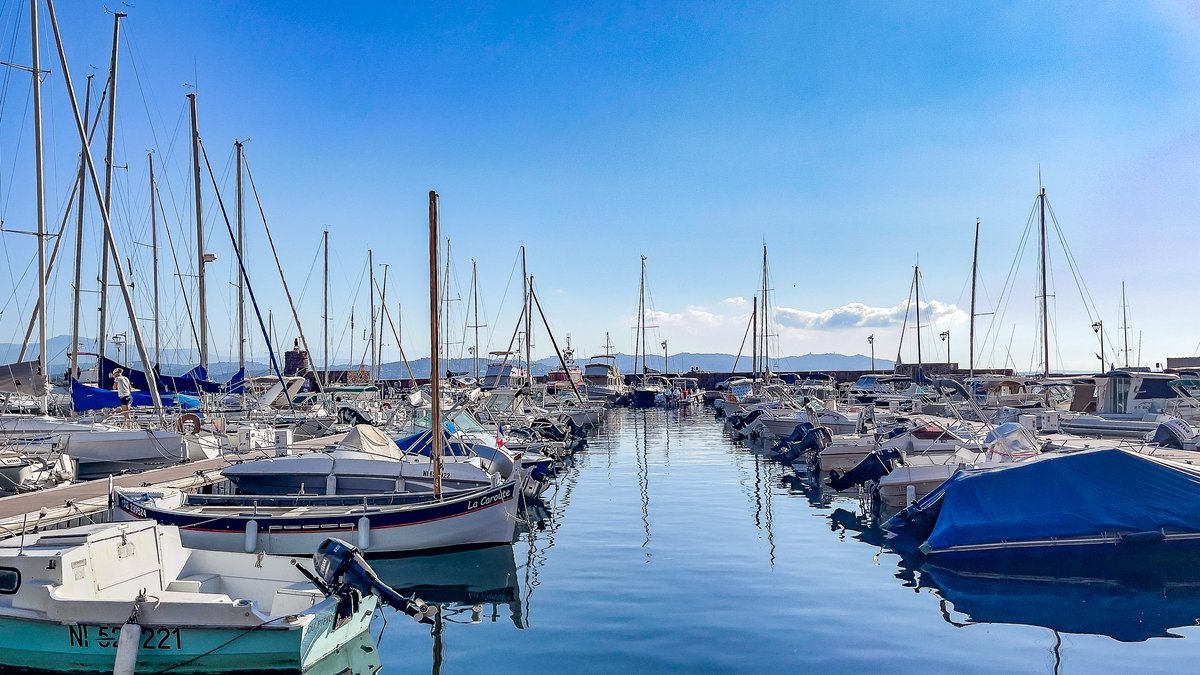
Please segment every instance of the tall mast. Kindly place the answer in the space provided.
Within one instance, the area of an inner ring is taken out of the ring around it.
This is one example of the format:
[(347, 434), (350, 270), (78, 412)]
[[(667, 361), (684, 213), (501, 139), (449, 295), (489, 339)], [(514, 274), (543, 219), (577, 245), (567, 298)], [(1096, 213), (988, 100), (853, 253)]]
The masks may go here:
[[(236, 160), (236, 197), (237, 241), (238, 254), (241, 259), (245, 259), (244, 208), (243, 163), (243, 144), (240, 140), (235, 142)], [(240, 369), (244, 371), (245, 367), (245, 311), (244, 284), (243, 275), (239, 274), (237, 278), (238, 361)]]
[(976, 287), (980, 222), (978, 218), (975, 227), (974, 248), (972, 268), (971, 287), (971, 298), (969, 337), (969, 376), (974, 378), (974, 354), (975, 325), (976, 311)]
[[(382, 351), (382, 347), (384, 343), (384, 323), (381, 317), (379, 323), (378, 342), (376, 372), (376, 379), (381, 379), (382, 362), (383, 356)], [(388, 265), (383, 263), (383, 276), (380, 291), (380, 296), (379, 311), (381, 315), (386, 315), (386, 299), (387, 283)]]
[(479, 375), (478, 370), (479, 341), (478, 304), (477, 273), (476, 262), (472, 259), (472, 292), (474, 319), (473, 323), (474, 335), (473, 360), (473, 376), (478, 380)]
[(207, 371), (208, 365), (208, 345), (207, 308), (205, 275), (206, 255), (204, 251), (204, 233), (202, 203), (202, 190), (198, 122), (197, 93), (190, 93), (186, 95), (189, 100), (191, 123), (194, 193), (197, 239), (197, 265), (199, 321), (199, 366)]
[(153, 154), (148, 152), (150, 191), (151, 231), (153, 300), (154, 352), (155, 363), (152, 367), (157, 367), (161, 364), (159, 315), (160, 311), (159, 268), (157, 236), (157, 227), (155, 193), (156, 189), (154, 170)]
[[(373, 249), (368, 249), (369, 285), (370, 315), (370, 339), (370, 355), (369, 378), (372, 383), (376, 380), (376, 374), (377, 345), (375, 336), (377, 324), (376, 306), (374, 301), (375, 293), (374, 271), (373, 258)], [(438, 345), (434, 344), (435, 350)]]
[(532, 326), (531, 315), (531, 305), (529, 283), (526, 262), (526, 247), (522, 244), (520, 250), (523, 282), (525, 329), (525, 344), (524, 344), (526, 374), (527, 381), (531, 386), (533, 382), (531, 354), (531, 330)]
[[(324, 263), (323, 268), (323, 320), (322, 324), (323, 344), (324, 383), (328, 386), (330, 369), (329, 354), (330, 341), (329, 332), (329, 230), (324, 230), (323, 235)], [(353, 340), (353, 327), (351, 327), (351, 340)], [(350, 357), (353, 359), (353, 352)]]
[[(81, 159), (78, 178), (78, 193), (75, 248), (74, 283), (72, 325), (69, 375), (76, 378), (80, 376), (78, 353), (79, 349), (79, 330), (82, 270), (84, 195), (86, 190), (85, 183), (85, 173), (86, 163), (81, 153)], [(90, 95), (93, 76), (88, 74), (85, 91), (85, 103), (84, 120), (90, 118)], [(88, 148), (84, 146), (80, 153), (87, 152)]]
[(642, 357), (642, 376), (646, 375), (647, 366), (646, 362), (647, 358), (645, 346), (645, 303), (644, 299), (645, 289), (645, 280), (646, 256), (641, 255), (641, 272), (639, 298), (640, 342), (641, 340), (640, 349)]
[[(63, 79), (69, 98), (76, 127), (81, 143), (85, 148), (84, 156), (94, 193), (101, 208), (101, 216), (106, 236), (107, 247), (114, 260), (121, 260), (113, 233), (108, 211), (103, 209), (103, 202), (100, 196), (100, 181), (87, 145), (88, 135), (85, 122), (80, 113), (54, 9), (53, 0), (47, 0), (47, 7), (54, 34)], [(149, 363), (150, 359), (137, 321), (133, 300), (126, 279), (123, 267), (119, 264), (115, 266), (123, 299), (139, 356), (143, 364)], [(151, 368), (146, 368), (146, 375), (148, 387), (155, 408), (161, 419), (162, 411), (162, 403), (158, 389), (156, 374)]]
[(451, 357), (451, 348), (449, 324), (450, 318), (449, 304), (450, 300), (450, 281), (451, 240), (447, 236), (447, 243), (445, 265), (445, 272), (442, 277), (443, 283), (442, 295), (444, 304), (444, 313), (447, 323), (442, 332), (444, 342), (445, 350), (444, 354), (448, 362)]
[(757, 321), (758, 309), (758, 297), (756, 294), (752, 299), (752, 315), (751, 319), (752, 341), (752, 379), (757, 380), (759, 371), (758, 367), (759, 363), (758, 358), (758, 325)]
[[(127, 15), (117, 11), (114, 15), (114, 25), (110, 61), (109, 93), (108, 107), (103, 204), (102, 208), (111, 217), (113, 157), (113, 149), (115, 137), (115, 113), (117, 94), (117, 76), (119, 33), (119, 23)], [(109, 247), (107, 243), (108, 231), (105, 235), (106, 243), (103, 247), (100, 277), (99, 318), (97, 340), (97, 350), (101, 361), (105, 358), (107, 335), (107, 295), (109, 283)], [(104, 382), (104, 373), (99, 373), (100, 382)], [(121, 264), (117, 259), (116, 264)]]
[(429, 275), (431, 374), (431, 395), (432, 399), (431, 416), (431, 456), (434, 496), (440, 499), (442, 486), (442, 469), (443, 433), (441, 419), (441, 405), (439, 379), (438, 374), (440, 370), (439, 353), (439, 343), (440, 306), (438, 288), (438, 227), (439, 223), (438, 196), (436, 192), (430, 190), (429, 197)]
[(764, 242), (763, 249), (762, 274), (762, 329), (761, 333), (762, 345), (762, 361), (764, 377), (764, 381), (768, 379), (770, 371), (769, 358), (769, 322), (768, 299), (767, 254), (767, 248)]
[(922, 352), (921, 347), (921, 307), (919, 291), (920, 284), (919, 281), (919, 266), (914, 266), (914, 278), (916, 313), (916, 331), (917, 353), (917, 362), (919, 368), (923, 366)]
[[(355, 328), (355, 309), (352, 305), (350, 312), (350, 365), (355, 367), (355, 360), (356, 354), (354, 346)], [(358, 362), (358, 367), (361, 367), (361, 361)]]
[(1122, 304), (1124, 343), (1124, 361), (1125, 367), (1129, 367), (1130, 363), (1129, 356), (1130, 354), (1129, 343), (1127, 309), (1127, 304), (1125, 282), (1122, 280)]
[(1050, 357), (1048, 327), (1048, 297), (1047, 274), (1047, 249), (1045, 216), (1046, 208), (1046, 194), (1043, 186), (1039, 194), (1040, 218), (1041, 291), (1043, 346), (1043, 350), (1046, 378), (1050, 373)]
[(38, 260), (38, 301), (39, 365), (40, 377), (37, 384), (40, 411), (44, 414), (48, 411), (47, 392), (45, 388), (49, 374), (48, 369), (46, 323), (46, 288), (47, 284), (45, 240), (45, 213), (41, 100), (41, 77), (38, 26), (39, 0), (30, 0), (31, 12), (32, 73), (35, 139), (35, 176)]

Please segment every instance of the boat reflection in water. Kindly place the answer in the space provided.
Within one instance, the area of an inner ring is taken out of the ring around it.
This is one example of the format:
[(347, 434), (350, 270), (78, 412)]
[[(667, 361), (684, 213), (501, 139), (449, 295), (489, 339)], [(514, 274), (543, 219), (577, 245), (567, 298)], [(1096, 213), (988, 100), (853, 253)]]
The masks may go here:
[(927, 563), (919, 567), (921, 585), (932, 588), (961, 618), (952, 617), (943, 607), (943, 618), (955, 625), (966, 623), (1003, 623), (1039, 626), (1061, 633), (1104, 635), (1123, 642), (1139, 642), (1158, 637), (1183, 637), (1172, 629), (1196, 625), (1200, 619), (1200, 574), (1193, 558), (1190, 562), (1180, 555), (1170, 559), (1157, 556), (1142, 556), (1138, 559), (1118, 560), (1114, 565), (1092, 564), (1086, 569), (1025, 570), (989, 571), (950, 569)]
[[(896, 576), (903, 585), (931, 589), (941, 600), (942, 618), (951, 625), (1004, 624), (1036, 626), (1063, 633), (1106, 636), (1122, 642), (1139, 642), (1159, 637), (1183, 637), (1175, 628), (1200, 625), (1200, 570), (1195, 557), (1184, 552), (1149, 549), (1123, 555), (1057, 556), (1044, 562), (1019, 561), (999, 557), (972, 565), (948, 567), (919, 558), (901, 559)], [(889, 548), (885, 532), (879, 527), (880, 519), (838, 508), (828, 515), (832, 531), (874, 547)]]
[(374, 675), (382, 670), (381, 660), (375, 637), (368, 631), (360, 634), (331, 654), (304, 671), (302, 675)]
[(520, 630), (524, 625), (514, 552), (511, 544), (433, 555), (371, 559), (372, 566), (382, 580), (404, 595), (415, 594), (430, 604), (442, 605), (444, 614), (454, 615), (458, 609), (469, 611), (473, 614), (468, 621), (481, 620), (497, 621), (500, 616), (500, 605), (507, 605), (513, 624)]

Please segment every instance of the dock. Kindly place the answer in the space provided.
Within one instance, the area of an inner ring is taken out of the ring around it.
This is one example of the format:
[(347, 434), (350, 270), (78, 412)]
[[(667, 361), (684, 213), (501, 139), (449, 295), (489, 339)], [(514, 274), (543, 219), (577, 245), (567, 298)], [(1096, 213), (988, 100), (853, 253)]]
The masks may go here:
[[(100, 520), (109, 509), (108, 496), (110, 479), (104, 478), (0, 498), (0, 536), (11, 536), (60, 525), (76, 525)], [(223, 481), (220, 471), (231, 463), (227, 459), (219, 457), (195, 462), (189, 462), (133, 474), (113, 476), (110, 483), (120, 487), (158, 489), (196, 489)]]

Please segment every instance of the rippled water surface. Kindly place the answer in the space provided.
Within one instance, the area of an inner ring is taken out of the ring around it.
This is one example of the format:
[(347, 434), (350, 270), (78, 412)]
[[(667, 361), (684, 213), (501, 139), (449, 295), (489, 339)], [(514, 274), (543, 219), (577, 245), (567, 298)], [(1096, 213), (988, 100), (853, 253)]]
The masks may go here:
[(821, 493), (807, 473), (758, 456), (730, 440), (710, 409), (687, 410), (615, 410), (547, 495), (542, 525), (524, 528), (513, 546), (424, 558), (372, 561), (382, 578), (400, 588), (415, 589), (427, 600), (446, 604), (445, 620), (432, 630), (390, 613), (388, 626), (375, 622), (384, 672), (496, 673), (557, 671), (562, 672), (952, 672), (1194, 672), (1200, 653), (1200, 585), (1185, 575), (1138, 584), (1104, 579), (1104, 570), (1077, 578), (964, 576), (943, 570), (910, 568), (886, 548), (856, 499)]

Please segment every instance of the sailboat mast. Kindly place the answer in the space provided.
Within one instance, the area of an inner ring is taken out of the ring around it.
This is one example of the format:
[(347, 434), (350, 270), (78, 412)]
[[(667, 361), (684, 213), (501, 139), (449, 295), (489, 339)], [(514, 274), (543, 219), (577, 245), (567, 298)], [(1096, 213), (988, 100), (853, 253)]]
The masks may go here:
[(529, 282), (529, 278), (527, 272), (526, 247), (521, 244), (521, 262), (523, 282), (523, 287), (525, 330), (525, 341), (524, 346), (526, 374), (527, 381), (531, 386), (533, 382), (531, 354), (531, 330), (532, 326), (531, 315), (531, 306)]
[(439, 343), (440, 305), (438, 289), (438, 227), (439, 223), (438, 196), (434, 190), (429, 192), (429, 298), (430, 302), (431, 394), (432, 398), (431, 417), (431, 455), (434, 497), (440, 498), (442, 489), (442, 470), (443, 434), (441, 418), (441, 404), (439, 380), (440, 365), (439, 358)]
[(153, 367), (157, 367), (161, 364), (159, 315), (160, 311), (159, 271), (157, 232), (157, 224), (155, 194), (156, 187), (155, 183), (153, 153), (147, 153), (149, 166), (151, 229), (153, 304), (154, 341), (154, 354), (155, 362)]
[(763, 312), (762, 319), (762, 349), (764, 381), (769, 379), (770, 368), (769, 361), (769, 354), (768, 293), (767, 254), (767, 248), (764, 243), (763, 250), (762, 273), (762, 308)]
[(980, 222), (977, 220), (975, 227), (974, 248), (972, 268), (971, 293), (970, 303), (971, 303), (969, 322), (969, 376), (973, 378), (975, 373), (974, 356), (975, 325), (976, 313), (976, 287)]
[(758, 299), (757, 295), (752, 298), (752, 315), (751, 320), (753, 340), (752, 341), (752, 379), (757, 379), (759, 371), (758, 352), (758, 326), (757, 322), (758, 308)]
[[(120, 21), (127, 15), (117, 11), (114, 15), (114, 25), (110, 61), (109, 96), (107, 114), (107, 126), (103, 206), (104, 211), (111, 217), (113, 156), (113, 149), (115, 137), (115, 112), (117, 96), (117, 71)], [(99, 318), (97, 340), (97, 349), (100, 361), (105, 359), (107, 334), (107, 297), (109, 282), (109, 248), (106, 242), (102, 249), (102, 257), (100, 275)], [(102, 383), (105, 377), (104, 373), (100, 373), (99, 378)], [(106, 241), (108, 236), (107, 231), (105, 235)]]
[(44, 414), (48, 411), (47, 392), (43, 388), (49, 375), (48, 369), (46, 325), (46, 290), (47, 284), (45, 238), (45, 213), (42, 128), (40, 52), (38, 29), (39, 0), (30, 0), (31, 12), (32, 74), (35, 140), (35, 176), (38, 260), (38, 303), (39, 363), (40, 379), (37, 384), (39, 392), (38, 398), (40, 411)]
[(385, 326), (381, 316), (386, 314), (386, 297), (387, 285), (388, 265), (383, 263), (383, 276), (381, 284), (379, 310), (381, 317), (379, 321), (378, 344), (376, 370), (376, 379), (382, 379), (382, 363), (383, 357), (382, 350), (385, 335), (384, 330)]
[(921, 307), (919, 290), (920, 286), (919, 279), (919, 266), (914, 266), (914, 273), (915, 300), (916, 308), (916, 332), (917, 354), (917, 362), (919, 368), (923, 366), (921, 334)]
[(473, 361), (473, 376), (478, 380), (479, 375), (478, 368), (479, 343), (478, 302), (477, 273), (476, 262), (472, 260), (472, 289), (474, 320), (473, 322), (474, 336)]
[[(324, 383), (329, 384), (330, 371), (329, 350), (330, 346), (329, 327), (329, 230), (323, 230), (323, 319), (322, 326), (323, 348)], [(353, 340), (353, 327), (351, 327), (351, 340)]]
[(450, 281), (451, 241), (448, 237), (447, 240), (445, 271), (443, 277), (443, 286), (442, 293), (444, 305), (444, 316), (446, 317), (447, 323), (442, 332), (444, 340), (445, 349), (444, 354), (448, 361), (451, 357), (451, 348), (449, 324), (450, 318), (449, 304), (450, 300)]
[[(370, 320), (369, 330), (370, 328), (370, 354), (369, 377), (370, 381), (374, 382), (376, 378), (376, 370), (377, 348), (375, 336), (377, 324), (376, 306), (374, 301), (375, 293), (374, 271), (373, 258), (373, 250), (369, 249), (368, 254), (369, 280)], [(437, 347), (436, 342), (433, 346), (436, 351)]]
[(646, 360), (647, 358), (645, 346), (645, 303), (644, 299), (645, 289), (645, 278), (646, 256), (641, 255), (641, 273), (639, 297), (640, 338), (641, 342), (640, 349), (642, 357), (642, 375), (646, 375), (647, 365)]
[(1122, 280), (1122, 304), (1124, 344), (1124, 359), (1125, 367), (1129, 367), (1130, 363), (1129, 358), (1130, 352), (1129, 345), (1129, 341), (1127, 309), (1127, 304), (1125, 282)]
[(202, 203), (202, 190), (198, 122), (197, 93), (188, 93), (191, 121), (194, 192), (197, 239), (197, 266), (199, 322), (199, 366), (207, 371), (208, 365), (208, 344), (207, 307), (205, 274), (206, 256), (204, 250), (204, 235)]
[[(71, 377), (79, 378), (81, 374), (79, 367), (79, 333), (82, 269), (84, 196), (86, 191), (85, 182), (85, 173), (86, 163), (81, 154), (78, 179), (76, 225), (73, 301), (71, 343), (69, 357), (70, 366), (69, 371)], [(92, 82), (94, 75), (88, 75), (85, 90), (85, 103), (84, 120), (90, 119), (90, 95)], [(87, 152), (88, 148), (84, 146), (81, 152)]]
[[(243, 161), (243, 144), (240, 140), (235, 142), (236, 162), (236, 195), (237, 245), (239, 258), (244, 259), (245, 255), (244, 210)], [(244, 373), (245, 365), (245, 300), (244, 295), (245, 291), (243, 275), (239, 274), (237, 278), (238, 363), (240, 368)]]
[(1041, 268), (1041, 298), (1043, 345), (1043, 352), (1045, 367), (1045, 377), (1050, 375), (1050, 357), (1048, 327), (1048, 296), (1047, 273), (1047, 249), (1045, 216), (1046, 208), (1046, 197), (1045, 188), (1041, 187), (1039, 195), (1040, 217), (1040, 246)]

